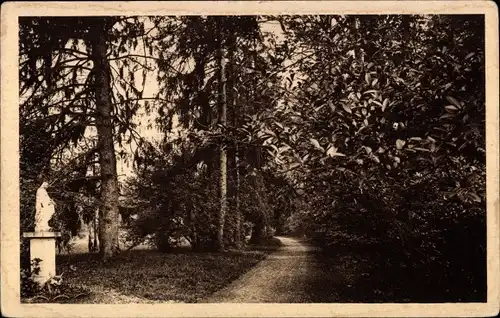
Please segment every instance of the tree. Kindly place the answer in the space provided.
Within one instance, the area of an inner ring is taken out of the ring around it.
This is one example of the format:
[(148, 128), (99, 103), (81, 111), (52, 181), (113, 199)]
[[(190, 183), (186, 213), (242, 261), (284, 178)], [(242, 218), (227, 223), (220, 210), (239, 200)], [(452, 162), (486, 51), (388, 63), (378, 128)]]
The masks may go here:
[[(220, 209), (218, 221), (217, 240), (217, 249), (222, 250), (224, 247), (224, 227), (227, 210), (227, 152), (226, 145), (223, 141), (220, 146), (220, 174), (219, 178), (220, 188)], [(219, 124), (223, 127), (227, 126), (227, 94), (226, 87), (227, 83), (226, 76), (226, 55), (225, 42), (223, 39), (226, 33), (225, 27), (221, 25), (219, 28), (219, 37), (218, 41), (219, 49), (219, 68), (220, 78), (219, 82), (220, 90), (219, 94), (220, 102), (220, 115)]]
[[(44, 178), (48, 177), (51, 166), (50, 162), (59, 151), (60, 155), (69, 148), (71, 141), (76, 145), (87, 137), (88, 127), (96, 127), (99, 140), (97, 147), (92, 148), (83, 156), (90, 159), (95, 152), (99, 152), (101, 178), (102, 218), (108, 221), (102, 222), (101, 231), (102, 243), (101, 254), (104, 259), (108, 258), (118, 251), (117, 229), (118, 205), (118, 184), (116, 178), (116, 160), (114, 148), (115, 142), (121, 147), (124, 138), (126, 143), (130, 143), (137, 137), (134, 130), (135, 126), (132, 120), (140, 105), (139, 101), (142, 97), (142, 90), (136, 87), (135, 74), (142, 68), (142, 78), (144, 82), (147, 66), (132, 54), (123, 55), (138, 46), (138, 38), (144, 39), (145, 33), (143, 22), (137, 18), (108, 17), (110, 18), (26, 18), (21, 21), (20, 68), (21, 122), (34, 120), (45, 124), (44, 130), (56, 146), (44, 154)], [(31, 176), (41, 179), (41, 170)], [(100, 34), (104, 38), (96, 39), (96, 34)], [(87, 167), (93, 162), (87, 160)], [(147, 41), (143, 41), (143, 46), (147, 46)]]
[(111, 257), (119, 251), (118, 230), (118, 201), (119, 195), (113, 134), (112, 107), (110, 87), (111, 83), (109, 63), (107, 59), (108, 43), (109, 40), (105, 37), (109, 33), (110, 23), (104, 19), (100, 21), (96, 21), (90, 30), (95, 34), (100, 34), (100, 37), (92, 37), (88, 40), (90, 51), (90, 55), (94, 65), (93, 70), (95, 78), (95, 92), (97, 116), (97, 121), (96, 125), (98, 136), (99, 159), (101, 172), (101, 195), (100, 220), (99, 224), (100, 232), (100, 253), (104, 259)]
[[(228, 219), (219, 218), (219, 239), (226, 228), (226, 244), (238, 246), (241, 239), (241, 214), (239, 208), (239, 191), (238, 182), (241, 162), (244, 158), (239, 134), (237, 130), (243, 121), (242, 117), (253, 102), (244, 101), (241, 97), (247, 89), (244, 85), (249, 85), (247, 79), (250, 74), (246, 74), (244, 80), (237, 80), (243, 77), (239, 66), (248, 61), (248, 46), (253, 43), (252, 39), (257, 35), (258, 26), (255, 17), (183, 17), (178, 19), (162, 21), (162, 28), (172, 32), (159, 34), (160, 52), (170, 52), (159, 59), (160, 78), (163, 85), (160, 92), (161, 96), (174, 96), (174, 108), (167, 109), (166, 104), (160, 110), (160, 116), (166, 118), (161, 124), (166, 131), (170, 130), (169, 117), (174, 111), (179, 114), (183, 129), (187, 130), (193, 141), (204, 145), (194, 154), (205, 153), (206, 145), (224, 146), (226, 150), (207, 157), (194, 156), (191, 162), (195, 163), (200, 159), (207, 164), (209, 173), (218, 181), (221, 211), (231, 207)], [(221, 50), (227, 57), (227, 66), (221, 73)], [(189, 68), (186, 61), (193, 61), (194, 68)], [(214, 38), (219, 39), (216, 46), (211, 45)], [(233, 32), (218, 32), (218, 30), (233, 30)], [(214, 172), (219, 169), (217, 177)], [(219, 217), (228, 213), (222, 212)], [(221, 80), (221, 76), (225, 76), (225, 80)], [(232, 172), (230, 177), (226, 171)], [(173, 72), (173, 65), (177, 66)], [(172, 176), (171, 170), (167, 173)], [(218, 123), (214, 119), (219, 118)], [(217, 245), (222, 246), (221, 241)], [(225, 92), (221, 94), (224, 87)]]
[[(425, 273), (434, 283), (448, 277), (447, 283), (460, 281), (479, 292), (482, 282), (473, 278), (473, 263), (466, 264), (453, 256), (454, 246), (468, 246), (467, 254), (484, 260), (484, 200), (484, 45), (482, 31), (484, 21), (478, 16), (309, 16), (283, 18), (282, 23), (290, 42), (309, 47), (314, 53), (296, 64), (299, 78), (289, 75), (285, 109), (274, 118), (279, 126), (279, 138), (267, 134), (276, 148), (275, 157), (286, 162), (303, 185), (308, 212), (302, 215), (308, 235), (328, 251), (340, 244), (378, 244), (376, 250), (388, 271), (397, 268), (404, 273), (399, 277), (417, 277), (419, 263), (434, 269)], [(436, 268), (453, 264), (465, 270), (461, 273), (451, 270), (447, 275)], [(458, 245), (460, 231), (470, 233), (469, 237)], [(345, 241), (342, 237), (356, 237), (357, 241)], [(475, 241), (476, 247), (469, 246), (466, 242)], [(296, 132), (289, 135), (283, 133), (287, 130)], [(435, 285), (424, 287), (435, 290)]]

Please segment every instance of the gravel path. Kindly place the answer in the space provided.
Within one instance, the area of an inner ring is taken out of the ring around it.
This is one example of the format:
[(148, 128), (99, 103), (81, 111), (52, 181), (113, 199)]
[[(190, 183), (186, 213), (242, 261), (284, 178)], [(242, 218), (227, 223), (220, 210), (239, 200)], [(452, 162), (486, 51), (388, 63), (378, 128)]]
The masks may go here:
[(311, 277), (317, 273), (316, 263), (313, 254), (315, 248), (294, 238), (282, 237), (278, 237), (282, 243), (282, 247), (262, 261), (250, 271), (235, 281), (225, 288), (217, 292), (203, 302), (217, 302), (250, 303), (262, 302), (267, 303), (286, 303), (311, 302), (307, 287)]

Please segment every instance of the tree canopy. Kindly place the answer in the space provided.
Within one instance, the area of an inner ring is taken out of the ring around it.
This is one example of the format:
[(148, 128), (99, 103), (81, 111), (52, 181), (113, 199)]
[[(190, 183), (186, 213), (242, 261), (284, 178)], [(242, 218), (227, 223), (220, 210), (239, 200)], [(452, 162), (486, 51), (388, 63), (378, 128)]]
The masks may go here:
[[(455, 259), (457, 249), (465, 251), (470, 259), (485, 258), (485, 117), (484, 16), (471, 15), (326, 15), (282, 16), (180, 16), (176, 17), (28, 18), (20, 19), (21, 173), (23, 200), (23, 220), (28, 220), (34, 191), (41, 177), (58, 175), (61, 202), (68, 201), (68, 211), (91, 211), (95, 201), (103, 213), (100, 217), (109, 224), (117, 223), (118, 198), (121, 194), (130, 208), (124, 223), (132, 247), (150, 237), (159, 249), (167, 251), (181, 240), (188, 240), (194, 249), (243, 248), (247, 234), (253, 243), (271, 236), (276, 232), (305, 235), (329, 253), (339, 246), (371, 246), (377, 250), (386, 267), (416, 273), (424, 266), (429, 280), (469, 280), (477, 293), (481, 290), (472, 273), (485, 266)], [(152, 114), (162, 138), (149, 142), (139, 132), (138, 114)], [(118, 187), (115, 160), (127, 157), (133, 160), (133, 175)], [(152, 96), (145, 96), (146, 83), (152, 79), (158, 85)], [(119, 230), (102, 228), (104, 234), (116, 237)], [(446, 268), (449, 277), (440, 278), (439, 266)], [(457, 263), (464, 271), (450, 270)], [(123, 150), (134, 143), (135, 149)]]

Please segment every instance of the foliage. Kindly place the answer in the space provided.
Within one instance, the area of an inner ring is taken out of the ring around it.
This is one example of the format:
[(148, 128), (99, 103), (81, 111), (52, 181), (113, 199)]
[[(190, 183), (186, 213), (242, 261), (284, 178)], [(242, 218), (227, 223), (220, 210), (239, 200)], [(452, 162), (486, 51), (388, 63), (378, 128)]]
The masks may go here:
[(52, 277), (46, 282), (41, 285), (34, 280), (34, 275), (38, 275), (40, 271), (40, 264), (43, 260), (37, 258), (31, 261), (32, 269), (23, 269), (21, 272), (21, 298), (28, 303), (49, 302), (63, 302), (69, 300), (73, 301), (79, 298), (83, 298), (88, 295), (85, 289), (73, 286), (66, 283), (62, 277), (62, 274)]
[[(137, 176), (128, 179), (127, 187), (128, 191), (127, 196), (138, 215), (128, 223), (129, 238), (132, 246), (141, 242), (149, 236), (156, 237), (152, 242), (157, 248), (167, 251), (183, 239), (187, 240), (195, 250), (213, 250), (217, 226), (217, 214), (219, 203), (217, 189), (210, 185), (213, 181), (210, 175), (206, 163), (202, 162), (193, 167), (183, 167), (182, 162), (190, 152), (185, 147), (180, 154), (169, 148), (151, 145), (147, 153), (141, 153), (141, 157), (147, 158), (147, 162), (141, 162), (141, 166), (136, 169)], [(240, 209), (244, 220), (254, 222), (261, 213), (258, 195), (249, 178), (242, 178), (240, 186)], [(171, 177), (154, 181), (152, 175), (159, 170), (165, 170), (165, 166), (171, 168)], [(233, 218), (227, 218), (226, 223), (226, 229), (232, 229)], [(231, 246), (232, 238), (227, 237), (227, 246)]]
[[(174, 185), (182, 186), (175, 177), (178, 173), (193, 179), (193, 175), (201, 172), (195, 167), (198, 163), (204, 167), (200, 177), (205, 188), (200, 188), (196, 191), (205, 191), (204, 200), (198, 204), (196, 198), (190, 212), (181, 207), (178, 213), (186, 218), (208, 214), (210, 226), (203, 235), (212, 240), (213, 217), (218, 213), (214, 208), (219, 191), (215, 185), (223, 181), (214, 171), (219, 168), (217, 150), (224, 145), (228, 149), (228, 201), (230, 208), (225, 224), (225, 242), (227, 246), (238, 245), (234, 236), (241, 214), (256, 224), (254, 234), (264, 234), (269, 212), (265, 184), (259, 181), (264, 163), (270, 157), (261, 151), (260, 140), (249, 136), (252, 123), (256, 121), (259, 113), (268, 106), (276, 103), (275, 94), (269, 88), (277, 83), (276, 74), (268, 74), (268, 66), (277, 67), (266, 40), (271, 36), (261, 34), (258, 25), (258, 17), (182, 17), (177, 19), (165, 18), (152, 19), (159, 30), (155, 40), (160, 56), (158, 60), (159, 101), (171, 99), (171, 103), (159, 103), (158, 127), (167, 134), (172, 130), (172, 114), (179, 114), (180, 125), (185, 133), (181, 141), (166, 139), (159, 146), (162, 156), (151, 156), (149, 152), (136, 153), (139, 165), (147, 165), (154, 170), (152, 175), (167, 189)], [(228, 60), (227, 75), (227, 124), (216, 120), (220, 115), (220, 49), (227, 51)], [(162, 164), (160, 160), (178, 146), (183, 153), (174, 163)], [(243, 188), (246, 181), (255, 189), (246, 197), (251, 200), (247, 202), (241, 197), (246, 195)], [(256, 82), (257, 76), (263, 76), (263, 81)], [(151, 164), (154, 158), (161, 158), (155, 164)], [(197, 212), (198, 207), (204, 211)]]
[[(397, 282), (431, 290), (440, 284), (451, 290), (450, 283), (465, 286), (479, 297), (484, 290), (485, 256), (485, 238), (484, 75), (483, 19), (477, 16), (452, 17), (448, 16), (351, 16), (347, 17), (319, 17), (291, 18), (283, 23), (289, 27), (289, 36), (314, 47), (315, 56), (301, 62), (299, 68), (306, 78), (300, 85), (300, 93), (289, 100), (281, 125), (289, 130), (298, 129), (298, 133), (286, 138), (286, 143), (277, 143), (275, 156), (288, 161), (295, 169), (295, 176), (303, 187), (307, 212), (293, 218), (296, 225), (298, 216), (306, 226), (306, 234), (328, 251), (333, 252), (338, 245), (371, 246), (378, 251), (385, 270), (410, 280)], [(414, 277), (426, 277), (429, 286), (413, 281)], [(465, 252), (469, 256), (466, 262), (460, 255)], [(370, 34), (370, 41), (366, 41), (366, 34)]]
[[(374, 249), (381, 273), (404, 278), (394, 283), (439, 291), (451, 299), (461, 296), (446, 291), (466, 286), (479, 299), (485, 289), (485, 123), (484, 16), (353, 15), (349, 16), (264, 16), (218, 17), (213, 16), (151, 17), (146, 19), (113, 17), (109, 22), (108, 44), (113, 86), (113, 138), (120, 144), (138, 143), (134, 156), (134, 176), (127, 181), (126, 195), (133, 217), (128, 222), (128, 240), (133, 247), (149, 237), (160, 250), (169, 251), (184, 238), (199, 250), (212, 249), (222, 226), (226, 246), (238, 245), (234, 234), (250, 224), (253, 243), (276, 233), (304, 234), (329, 254), (343, 246)], [(95, 126), (93, 76), (85, 40), (93, 20), (28, 19), (21, 22), (20, 64), (21, 90), (21, 178), (23, 227), (30, 227), (33, 197), (40, 177), (55, 172), (63, 176), (57, 185), (62, 193), (54, 194), (64, 205), (54, 222), (60, 229), (72, 229), (77, 219), (92, 216), (92, 199), (98, 202), (99, 182), (87, 176), (87, 170), (92, 164), (95, 147), (84, 145), (86, 128)], [(148, 114), (154, 105), (158, 115), (156, 122), (165, 139), (151, 144), (136, 134), (133, 119), (141, 109)], [(150, 103), (144, 101), (144, 82), (153, 60), (159, 88)], [(218, 185), (228, 183), (228, 213), (224, 224), (220, 224), (221, 197)], [(228, 180), (218, 174), (220, 149), (227, 146)], [(81, 154), (75, 162), (63, 161), (61, 153), (74, 148)], [(281, 26), (281, 35), (265, 32), (268, 22)], [(66, 174), (51, 168), (53, 159), (69, 168)], [(221, 71), (227, 69), (226, 95), (222, 96)], [(55, 38), (49, 31), (62, 26), (72, 26)], [(220, 119), (224, 103), (227, 107), (227, 121)], [(173, 127), (174, 113), (179, 119), (179, 127)], [(37, 143), (37, 136), (43, 136), (47, 143)], [(227, 67), (221, 66), (225, 54)]]
[[(133, 244), (138, 244), (146, 237), (151, 235), (157, 239), (153, 242), (160, 250), (167, 251), (182, 239), (186, 239), (194, 245), (209, 245), (215, 232), (215, 212), (217, 208), (217, 201), (215, 193), (210, 192), (211, 188), (207, 186), (209, 181), (205, 172), (201, 169), (183, 169), (181, 173), (176, 174), (168, 179), (168, 183), (156, 182), (152, 176), (155, 171), (173, 165), (184, 158), (182, 156), (170, 154), (150, 145), (146, 153), (141, 153), (142, 157), (148, 159), (136, 168), (137, 177), (128, 178), (127, 187), (129, 204), (138, 212), (134, 219), (128, 223), (129, 239)], [(166, 151), (171, 149), (162, 149)]]
[(42, 261), (38, 258), (31, 261), (31, 268), (25, 268), (21, 270), (21, 297), (28, 297), (34, 295), (37, 291), (40, 285), (32, 279), (32, 275), (38, 275), (40, 268), (39, 263)]
[[(30, 230), (33, 218), (34, 192), (43, 179), (62, 191), (56, 194), (63, 203), (59, 210), (56, 228), (73, 233), (78, 219), (76, 213), (75, 194), (84, 188), (94, 188), (89, 195), (96, 197), (97, 179), (89, 180), (86, 170), (96, 163), (94, 153), (100, 152), (100, 163), (107, 163), (109, 159), (101, 160), (106, 151), (114, 158), (113, 142), (121, 147), (138, 139), (134, 118), (141, 107), (149, 57), (133, 54), (139, 49), (147, 50), (146, 33), (152, 30), (146, 30), (142, 19), (135, 17), (124, 18), (120, 17), (26, 17), (20, 19), (19, 47), (21, 161), (21, 194), (24, 199), (21, 206), (22, 231)], [(117, 216), (116, 210), (117, 198), (107, 194), (117, 192), (115, 181), (110, 187), (100, 187), (103, 209), (102, 217)], [(100, 60), (96, 58), (97, 48), (93, 40), (95, 34), (101, 34), (105, 47), (102, 54), (106, 56), (105, 67), (96, 67)], [(112, 88), (104, 107), (110, 107), (111, 117), (103, 115), (98, 102), (102, 99), (98, 92), (107, 90), (103, 85)], [(109, 132), (105, 137), (100, 129), (99, 142), (89, 146), (99, 127), (109, 127)], [(104, 169), (116, 177), (116, 168), (112, 160)], [(100, 83), (97, 76), (103, 72), (108, 79), (106, 83)], [(123, 150), (117, 153), (122, 158), (126, 157)], [(105, 239), (107, 232), (100, 235)], [(114, 241), (110, 238), (102, 242)], [(84, 206), (83, 211), (89, 210)]]

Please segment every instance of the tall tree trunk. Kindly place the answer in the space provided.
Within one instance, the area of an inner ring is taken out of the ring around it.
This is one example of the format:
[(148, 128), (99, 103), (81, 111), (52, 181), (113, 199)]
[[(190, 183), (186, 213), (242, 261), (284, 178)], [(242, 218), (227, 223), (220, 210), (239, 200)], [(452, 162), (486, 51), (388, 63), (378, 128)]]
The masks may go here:
[[(205, 64), (206, 55), (204, 50), (202, 47), (199, 53), (194, 55), (195, 59), (196, 86), (197, 102), (200, 108), (200, 120), (195, 122), (198, 127), (196, 128), (203, 130), (207, 130), (211, 125), (211, 108), (208, 99), (207, 94), (204, 90), (205, 72)], [(198, 230), (198, 220), (194, 208), (191, 209), (189, 213), (191, 225), (192, 237), (191, 245), (193, 250), (199, 250), (203, 247), (200, 244), (200, 240)], [(211, 175), (212, 164), (207, 163), (207, 168), (210, 172), (209, 175)]]
[(119, 226), (119, 207), (118, 202), (119, 196), (113, 133), (112, 113), (113, 109), (111, 99), (110, 80), (110, 72), (109, 63), (107, 59), (107, 40), (105, 36), (108, 32), (106, 21), (103, 19), (96, 23), (95, 34), (90, 35), (90, 40), (92, 55), (92, 59), (94, 64), (93, 71), (95, 75), (95, 90), (97, 114), (97, 129), (99, 148), (99, 158), (101, 177), (101, 199), (99, 223), (100, 241), (100, 255), (104, 261), (119, 252), (118, 228)]
[[(219, 177), (220, 189), (220, 209), (218, 221), (217, 242), (217, 249), (221, 251), (224, 247), (224, 226), (227, 209), (227, 151), (226, 142), (222, 141), (220, 147), (220, 173)], [(219, 52), (220, 56), (219, 58), (220, 80), (220, 99), (221, 103), (220, 108), (220, 115), (219, 122), (223, 127), (227, 126), (227, 107), (226, 84), (226, 71), (225, 50), (222, 42), (224, 35), (220, 33), (219, 42)]]
[[(234, 170), (234, 149), (228, 141), (227, 150), (227, 212), (225, 217), (224, 232), (224, 245), (226, 248), (231, 247), (235, 247), (234, 235), (235, 217), (234, 213), (235, 205), (234, 199), (235, 193), (235, 182), (233, 170)], [(230, 100), (228, 95), (228, 123), (230, 120)]]
[[(231, 185), (232, 209), (231, 214), (232, 224), (231, 222), (232, 228), (231, 239), (234, 246), (237, 249), (241, 248), (241, 217), (239, 197), (239, 189), (240, 185), (238, 143), (236, 137), (231, 145), (230, 160), (231, 166)], [(229, 49), (228, 54), (228, 71), (229, 77), (227, 80), (229, 86), (228, 101), (228, 106), (230, 118), (229, 120), (234, 131), (238, 126), (238, 115), (236, 102), (237, 100), (237, 96), (235, 90), (236, 77), (235, 70), (234, 53), (236, 49), (236, 36), (233, 34), (228, 37), (228, 45)]]
[(234, 243), (237, 249), (241, 248), (242, 244), (241, 220), (240, 201), (239, 193), (240, 189), (240, 180), (239, 165), (238, 144), (235, 145), (234, 160), (235, 187), (234, 191), (235, 211), (234, 210), (235, 218)]
[[(206, 76), (205, 69), (209, 56), (207, 56), (206, 48), (200, 47), (200, 51), (195, 56), (195, 69), (197, 81), (197, 99), (200, 109), (200, 120), (195, 123), (198, 129), (209, 131), (213, 125), (214, 117), (213, 110), (209, 100), (209, 96), (210, 94), (205, 86), (205, 82)], [(218, 147), (211, 147), (205, 154), (203, 158), (207, 166), (207, 174), (206, 176), (209, 180), (207, 191), (210, 193), (219, 191), (219, 186), (218, 182), (219, 178), (218, 171), (219, 162), (218, 161), (220, 152)], [(217, 243), (219, 220), (219, 210), (215, 214), (211, 214), (210, 222), (216, 226), (216, 231), (212, 233), (210, 242), (204, 242), (200, 244), (204, 239), (197, 235), (197, 241), (198, 241), (196, 249), (207, 249), (212, 250), (217, 247)], [(206, 160), (206, 158), (211, 158), (211, 160)], [(195, 229), (198, 231), (199, 227)]]
[[(99, 236), (100, 238), (99, 229), (99, 221), (100, 199), (99, 199), (93, 215), (93, 233), (94, 237), (93, 248), (93, 252), (97, 252), (100, 250), (99, 247)], [(92, 167), (93, 176), (97, 176), (97, 163), (94, 163)], [(97, 153), (96, 152), (95, 159), (99, 159), (99, 154)]]
[(269, 206), (267, 200), (267, 196), (265, 191), (265, 187), (262, 175), (260, 171), (261, 170), (257, 170), (254, 176), (251, 177), (251, 182), (254, 189), (257, 203), (257, 208), (259, 212), (255, 219), (251, 237), (250, 242), (254, 244), (260, 244), (267, 236), (268, 219), (269, 211)]
[(96, 252), (100, 250), (99, 247), (99, 225), (98, 221), (99, 217), (99, 208), (97, 207), (95, 211), (94, 217), (93, 220), (93, 228), (94, 228), (93, 232), (94, 238), (94, 242), (93, 251)]
[[(262, 241), (265, 235), (268, 222), (268, 213), (269, 215), (267, 200), (267, 195), (266, 195), (261, 171), (262, 165), (261, 159), (262, 155), (262, 146), (256, 145), (250, 152), (248, 160), (256, 172), (250, 177), (250, 181), (254, 189), (258, 208), (258, 215), (255, 216), (254, 224), (250, 241), (251, 243), (258, 244)], [(257, 68), (257, 59), (258, 55), (257, 40), (253, 39), (253, 54), (252, 64), (253, 68)], [(253, 86), (251, 92), (251, 96), (252, 100), (257, 100), (258, 96), (257, 86), (258, 80), (254, 77)], [(254, 114), (258, 112), (258, 107), (255, 103), (252, 111)]]
[(90, 230), (92, 225), (92, 222), (89, 222), (87, 226), (88, 226), (88, 253), (93, 253), (94, 249), (93, 236), (92, 230)]

